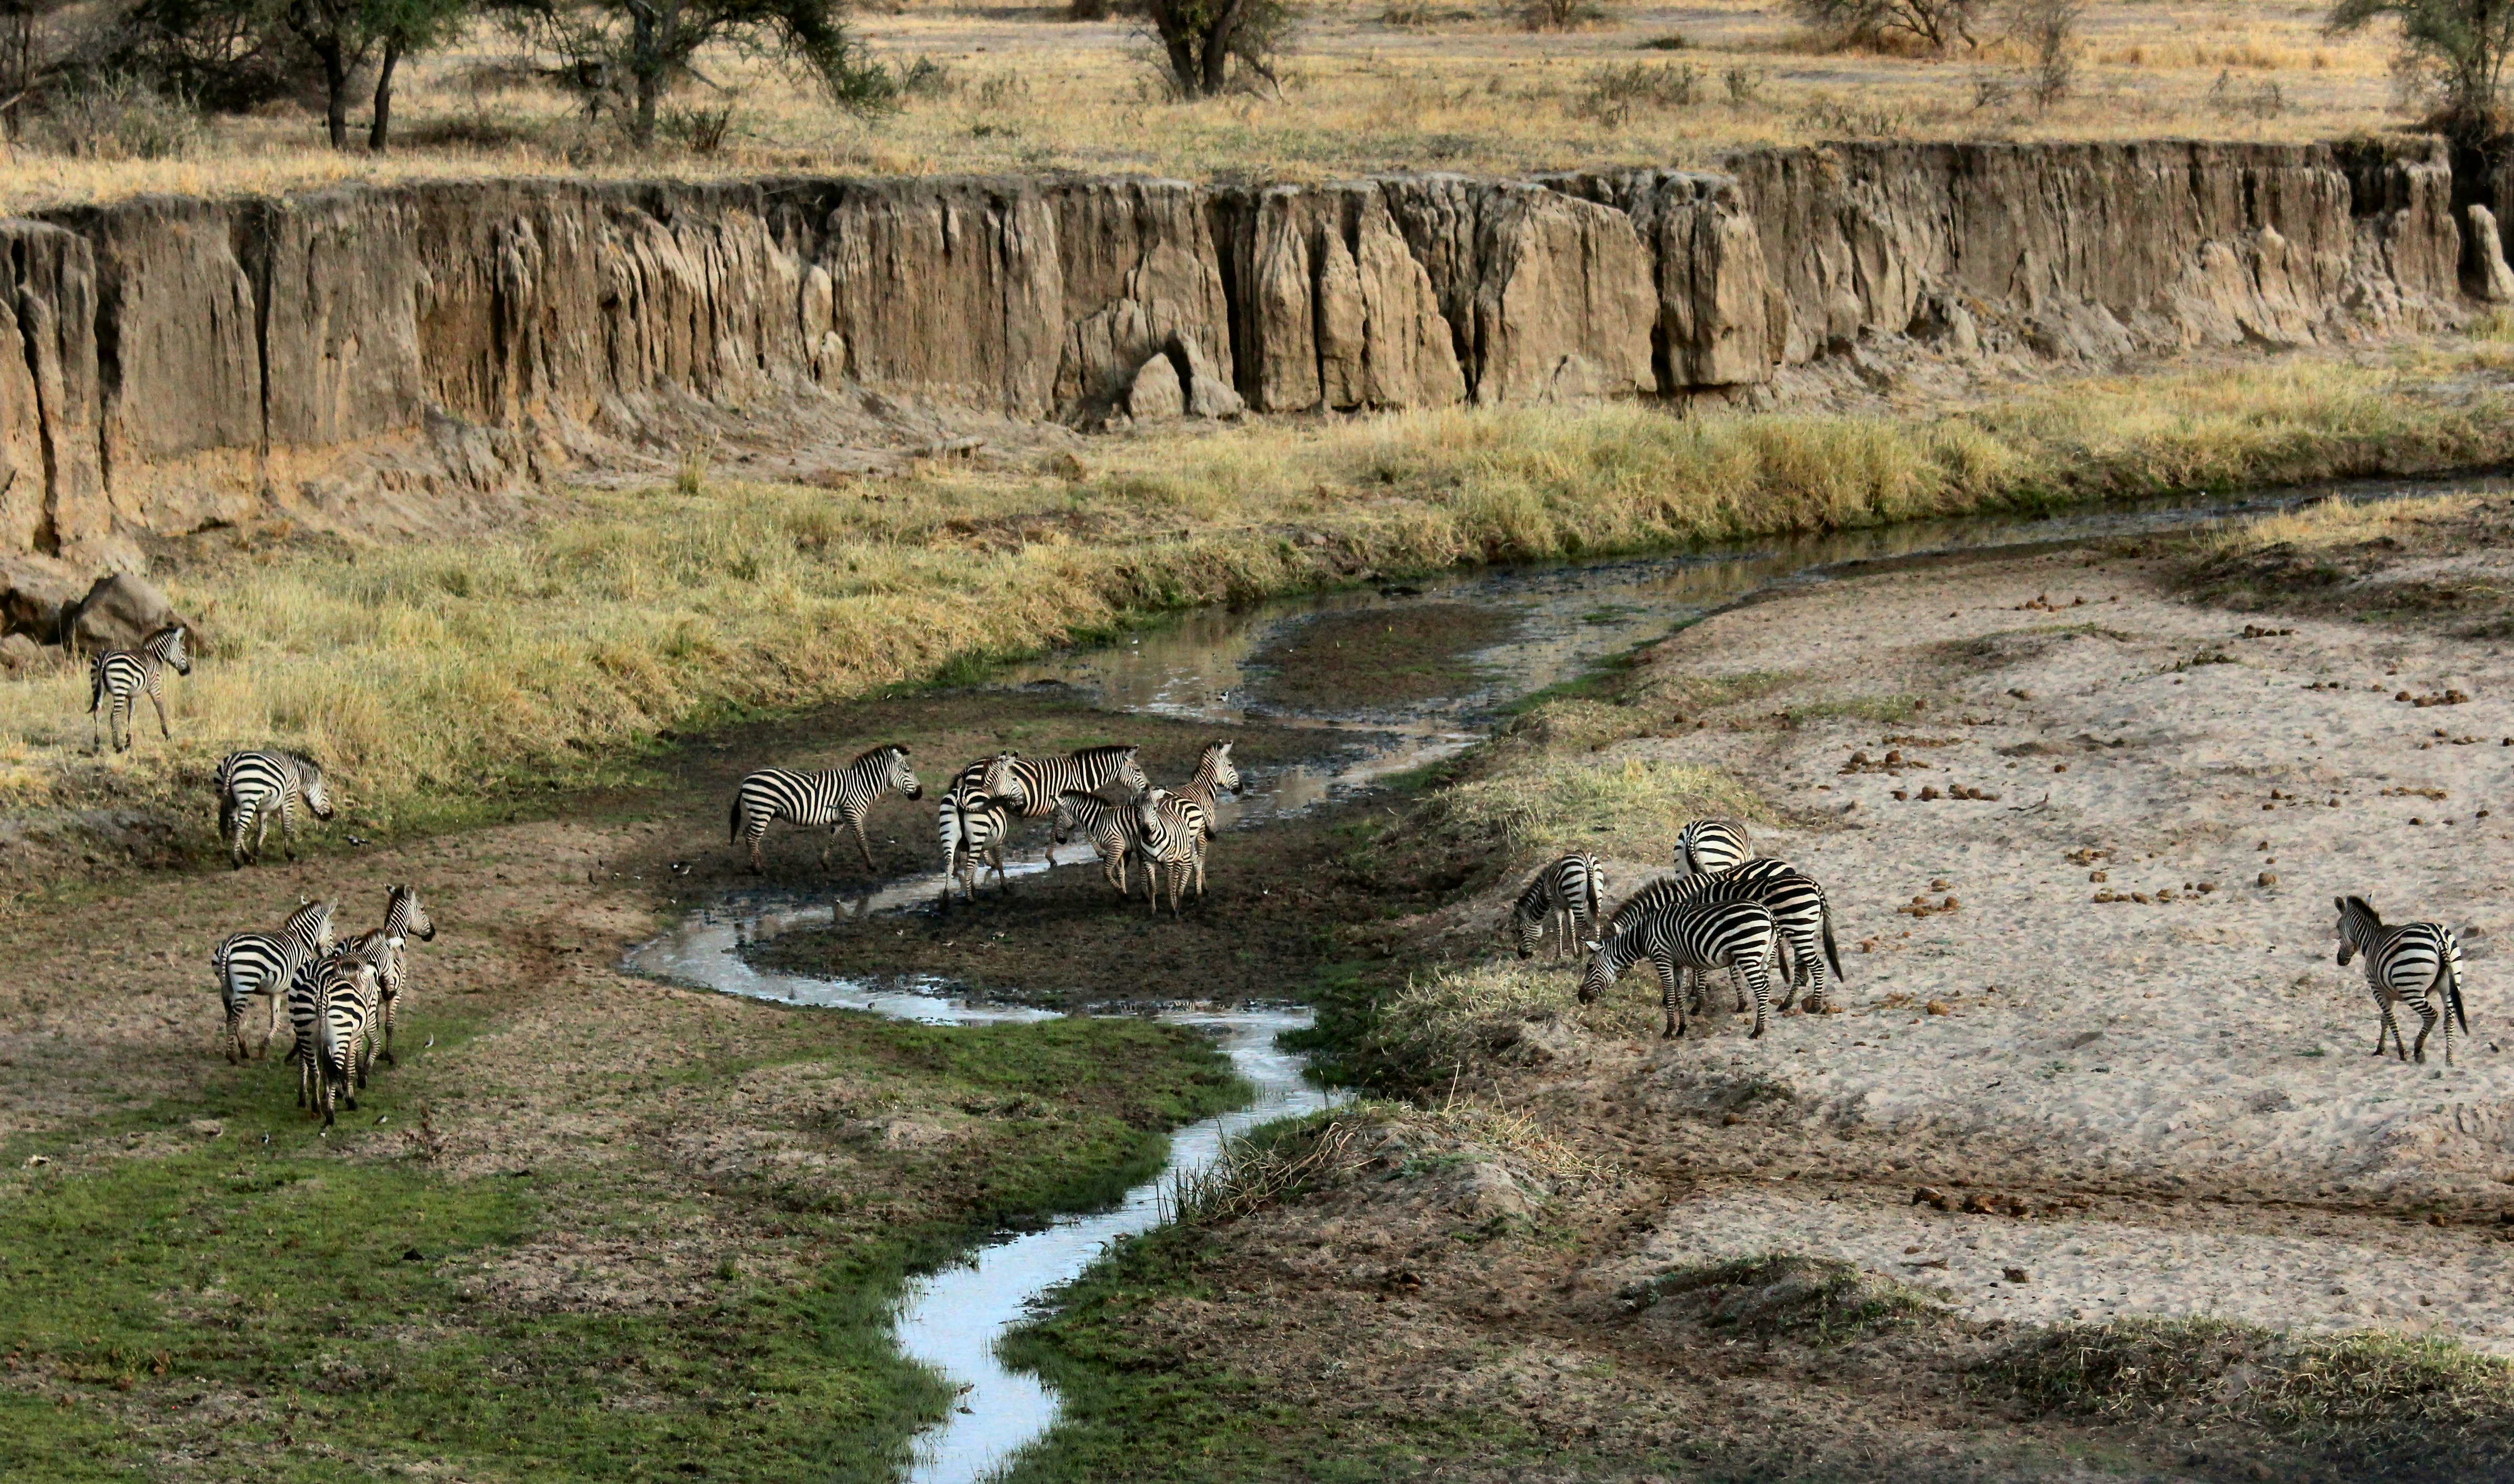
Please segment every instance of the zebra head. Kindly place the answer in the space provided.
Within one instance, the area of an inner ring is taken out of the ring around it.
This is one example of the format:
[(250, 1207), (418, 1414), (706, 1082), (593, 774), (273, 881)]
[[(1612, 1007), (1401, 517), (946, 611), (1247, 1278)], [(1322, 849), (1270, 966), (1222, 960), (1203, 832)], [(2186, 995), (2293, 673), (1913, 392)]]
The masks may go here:
[(2339, 967), (2347, 967), (2356, 953), (2372, 946), (2375, 932), (2382, 927), (2378, 914), (2363, 898), (2351, 896), (2334, 899), (2337, 915), (2337, 936), (2340, 940), (2335, 961)]
[(289, 915), (282, 929), (283, 936), (305, 946), (309, 952), (319, 953), (330, 948), (335, 943), (334, 906), (330, 902), (318, 900), (304, 902)]
[(1118, 764), (1115, 777), (1124, 788), (1131, 793), (1146, 790), (1151, 786), (1149, 779), (1140, 762), (1138, 748), (1130, 746), (1126, 748)]
[(396, 885), (389, 888), (385, 922), (389, 937), (405, 939), (415, 937), (424, 941), (432, 941), (436, 931), (430, 918), (413, 888), (405, 885)]
[(187, 647), (187, 626), (179, 622), (160, 629), (143, 640), (143, 647), (175, 669), (178, 674), (187, 676), (192, 668)]
[(1014, 751), (1007, 750), (997, 753), (988, 766), (980, 786), (984, 793), (1019, 812), (1026, 811), (1029, 803), (1027, 786), (1017, 771), (1020, 755)]
[(1542, 940), (1545, 924), (1542, 916), (1531, 916), (1522, 902), (1514, 906), (1509, 927), (1520, 958), (1523, 960), (1533, 957)]
[(1604, 944), (1593, 940), (1584, 944), (1588, 956), (1577, 997), (1581, 1004), (1595, 1002), (1617, 980), (1622, 965), (1617, 962), (1611, 944)]
[(1070, 790), (1059, 793), (1052, 815), (1051, 829), (1053, 843), (1060, 845), (1070, 843), (1082, 826), (1075, 800), (1085, 796)]
[(1208, 779), (1216, 789), (1237, 792), (1241, 784), (1240, 775), (1230, 756), (1232, 742), (1215, 742), (1207, 744), (1200, 757), (1197, 773), (1198, 779)]
[(311, 759), (298, 754), (297, 759), (301, 772), (301, 794), (309, 811), (315, 818), (328, 821), (334, 817), (334, 810), (328, 794), (328, 788), (322, 768)]
[(921, 785), (910, 762), (909, 748), (903, 744), (891, 744), (886, 750), (889, 754), (888, 786), (897, 790), (906, 798), (912, 801), (922, 797)]

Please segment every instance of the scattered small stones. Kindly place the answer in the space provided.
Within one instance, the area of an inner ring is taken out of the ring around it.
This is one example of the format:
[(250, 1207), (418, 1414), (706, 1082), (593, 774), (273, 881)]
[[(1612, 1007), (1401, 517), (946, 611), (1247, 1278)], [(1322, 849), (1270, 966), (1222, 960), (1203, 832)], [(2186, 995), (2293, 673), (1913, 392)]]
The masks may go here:
[(1926, 1003), (1925, 1010), (1927, 1015), (1934, 1016), (1948, 1016), (1952, 1014), (1952, 1009), (1946, 1002), (1939, 1000), (1931, 1000)]
[(2028, 1269), (2015, 1266), (2003, 1267), (2003, 1278), (2012, 1284), (2025, 1284), (2031, 1282), (2031, 1275)]
[(2263, 887), (2270, 887), (2278, 885), (2280, 878), (2276, 872), (2264, 870), (2258, 873), (2257, 884)]
[(2243, 630), (2242, 637), (2248, 639), (2290, 636), (2295, 631), (2289, 627), (2271, 628), (2248, 623)]
[(2406, 690), (2399, 691), (2393, 699), (2397, 702), (2405, 702), (2420, 708), (2448, 705), (2455, 705), (2468, 702), (2472, 698), (2458, 689), (2448, 689), (2442, 692), (2417, 697)]

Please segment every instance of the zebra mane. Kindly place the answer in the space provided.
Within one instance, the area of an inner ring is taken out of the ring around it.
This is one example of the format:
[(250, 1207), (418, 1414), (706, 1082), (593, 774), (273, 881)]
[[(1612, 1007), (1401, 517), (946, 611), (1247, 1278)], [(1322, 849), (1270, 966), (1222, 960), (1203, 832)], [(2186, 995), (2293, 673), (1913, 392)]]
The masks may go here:
[(1115, 760), (1140, 749), (1134, 744), (1105, 744), (1078, 749), (1070, 754), (1075, 762), (1092, 763)]
[(2379, 914), (2364, 898), (2353, 895), (2337, 899), (2336, 905), (2340, 916), (2344, 919), (2357, 919), (2376, 927), (2382, 926)]
[(886, 753), (896, 753), (903, 757), (910, 755), (910, 749), (906, 744), (894, 742), (874, 746), (857, 755), (850, 764), (862, 763)]
[(334, 912), (333, 903), (319, 900), (303, 903), (290, 913), (283, 927), (283, 932), (293, 932), (302, 924), (309, 925), (330, 918)]

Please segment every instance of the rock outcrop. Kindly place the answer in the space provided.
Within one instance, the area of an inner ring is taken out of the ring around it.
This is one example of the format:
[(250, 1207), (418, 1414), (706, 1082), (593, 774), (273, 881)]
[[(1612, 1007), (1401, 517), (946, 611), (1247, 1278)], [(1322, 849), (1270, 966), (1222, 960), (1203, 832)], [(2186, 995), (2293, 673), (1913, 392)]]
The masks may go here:
[(1640, 169), (1496, 181), (1444, 174), (1245, 188), (1133, 180), (773, 180), (710, 184), (479, 181), (331, 189), (274, 200), (138, 199), (0, 223), (11, 279), (0, 305), (22, 354), (0, 358), (0, 551), (57, 554), (92, 574), (137, 561), (130, 538), (272, 517), (371, 536), (498, 520), (534, 482), (572, 465), (672, 455), (675, 437), (737, 416), (789, 444), (840, 443), (871, 415), (1051, 420), (1089, 429), (1114, 420), (1744, 393), (1828, 356), (2013, 356), (2091, 362), (2207, 344), (2291, 346), (2439, 323), (2503, 287), (2464, 246), (2450, 163), (2439, 147), (2173, 144), (1854, 145), (1737, 153), (1709, 173)]

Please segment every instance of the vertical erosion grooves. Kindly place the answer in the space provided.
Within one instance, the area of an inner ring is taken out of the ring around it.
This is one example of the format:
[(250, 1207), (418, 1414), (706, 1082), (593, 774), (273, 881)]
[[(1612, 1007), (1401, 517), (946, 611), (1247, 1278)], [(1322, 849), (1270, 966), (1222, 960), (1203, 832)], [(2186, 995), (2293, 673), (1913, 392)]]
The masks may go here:
[(1621, 396), (1735, 398), (1825, 358), (2025, 356), (2088, 363), (2202, 345), (2288, 346), (2427, 327), (2453, 318), (2509, 278), (2465, 248), (2463, 209), (2499, 192), (2462, 183), (2440, 144), (2394, 141), (2325, 145), (2107, 144), (1849, 145), (1737, 153), (1713, 172), (1601, 170), (1504, 181), (1439, 174), (1232, 188), (1135, 179), (775, 180), (709, 184), (499, 180), (331, 189), (267, 201), (147, 197), (0, 223), (8, 250), (0, 380), (0, 553), (52, 553), (94, 565), (129, 559), (128, 538), (269, 515), (368, 535), (495, 521), (550, 469), (668, 459), (679, 436), (736, 425), (753, 447), (899, 446), (959, 420), (1059, 421), (1077, 426), (1263, 412), (1414, 408)]

